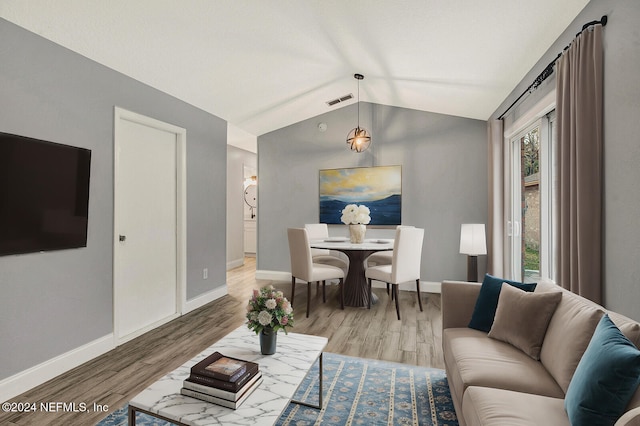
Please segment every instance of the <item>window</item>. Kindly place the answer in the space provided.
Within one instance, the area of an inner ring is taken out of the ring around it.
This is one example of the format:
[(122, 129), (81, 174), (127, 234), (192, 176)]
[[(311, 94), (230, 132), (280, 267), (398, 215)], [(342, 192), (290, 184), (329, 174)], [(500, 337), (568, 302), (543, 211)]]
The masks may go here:
[(555, 169), (553, 151), (555, 144), (555, 112), (554, 111), (535, 119), (508, 139), (511, 162), (510, 179), (511, 192), (510, 197), (511, 210), (510, 219), (507, 225), (507, 234), (509, 238), (510, 275), (512, 279), (528, 282), (534, 282), (544, 279), (555, 281), (554, 212)]

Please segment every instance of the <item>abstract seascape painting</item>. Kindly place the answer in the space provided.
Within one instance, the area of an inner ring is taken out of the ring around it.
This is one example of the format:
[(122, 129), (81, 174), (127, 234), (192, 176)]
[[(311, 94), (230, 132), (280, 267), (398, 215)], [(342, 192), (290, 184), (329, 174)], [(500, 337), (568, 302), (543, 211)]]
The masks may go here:
[(319, 170), (320, 223), (335, 224), (341, 224), (341, 212), (347, 204), (365, 204), (370, 210), (371, 221), (369, 225), (392, 226), (401, 224), (402, 186), (401, 166), (379, 166), (375, 167), (366, 167)]

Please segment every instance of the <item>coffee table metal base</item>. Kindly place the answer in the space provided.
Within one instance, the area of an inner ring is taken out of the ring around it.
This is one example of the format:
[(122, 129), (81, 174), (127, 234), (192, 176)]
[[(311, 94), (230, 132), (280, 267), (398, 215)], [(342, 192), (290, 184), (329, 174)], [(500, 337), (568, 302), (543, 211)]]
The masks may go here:
[(323, 400), (323, 353), (320, 353), (319, 359), (319, 366), (318, 370), (319, 378), (318, 385), (319, 383), (318, 396), (318, 404), (314, 404), (297, 400), (291, 400), (291, 402), (300, 405), (306, 406), (311, 408), (320, 409), (322, 408)]

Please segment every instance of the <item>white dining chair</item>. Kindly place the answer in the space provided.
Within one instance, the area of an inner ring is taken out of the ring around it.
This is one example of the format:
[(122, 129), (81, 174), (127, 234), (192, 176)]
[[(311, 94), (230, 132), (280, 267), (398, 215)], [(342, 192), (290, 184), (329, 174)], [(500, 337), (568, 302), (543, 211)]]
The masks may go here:
[(401, 283), (415, 280), (418, 300), (420, 311), (423, 311), (422, 302), (420, 294), (420, 280), (421, 258), (422, 249), (424, 234), (424, 229), (411, 227), (398, 227), (396, 230), (392, 261), (391, 265), (383, 265), (366, 268), (365, 275), (368, 281), (369, 299), (369, 310), (371, 305), (372, 280), (377, 280), (392, 285), (392, 298), (395, 298), (396, 311), (398, 320), (400, 320), (400, 315), (398, 295), (398, 285)]
[[(366, 260), (366, 267), (378, 266), (385, 265), (390, 265), (392, 262), (394, 250), (389, 250), (387, 251), (379, 251), (370, 255)], [(396, 229), (400, 227), (415, 227), (410, 225), (397, 225)], [(387, 294), (390, 294), (389, 287), (389, 283), (387, 283)]]
[[(346, 274), (349, 266), (348, 260), (344, 254), (326, 249), (318, 249), (312, 248), (311, 250), (313, 263), (325, 264), (341, 268)], [(305, 224), (305, 230), (306, 228), (309, 240), (317, 240), (329, 238), (328, 227), (326, 223), (314, 223), (312, 224)]]
[(291, 304), (294, 304), (296, 278), (307, 282), (307, 310), (306, 317), (309, 317), (310, 306), (311, 282), (322, 283), (323, 298), (323, 302), (326, 302), (326, 298), (325, 285), (327, 280), (338, 279), (339, 285), (341, 309), (344, 309), (344, 271), (340, 268), (330, 265), (314, 263), (312, 260), (311, 250), (307, 230), (303, 228), (288, 228), (288, 237), (290, 253), (292, 281), (291, 292)]
[(392, 249), (387, 251), (380, 251), (372, 254), (366, 259), (367, 267), (377, 266), (384, 265), (388, 265), (392, 263), (393, 253)]

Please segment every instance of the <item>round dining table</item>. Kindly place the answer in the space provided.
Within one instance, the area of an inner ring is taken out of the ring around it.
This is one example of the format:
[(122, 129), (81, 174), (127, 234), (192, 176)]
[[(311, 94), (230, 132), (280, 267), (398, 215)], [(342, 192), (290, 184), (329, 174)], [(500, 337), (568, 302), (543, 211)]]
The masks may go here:
[[(369, 296), (368, 285), (365, 273), (365, 260), (372, 254), (379, 251), (393, 250), (394, 244), (394, 239), (365, 239), (363, 243), (351, 243), (349, 238), (333, 237), (323, 239), (310, 241), (310, 248), (334, 250), (342, 252), (346, 254), (349, 260), (349, 266), (347, 275), (344, 281), (344, 305), (354, 307), (367, 307)], [(377, 303), (377, 297), (372, 293), (372, 304)]]

